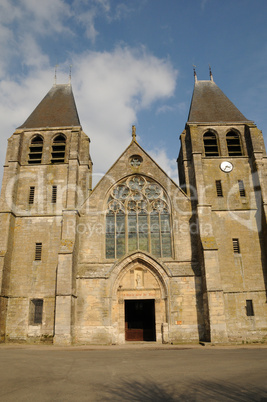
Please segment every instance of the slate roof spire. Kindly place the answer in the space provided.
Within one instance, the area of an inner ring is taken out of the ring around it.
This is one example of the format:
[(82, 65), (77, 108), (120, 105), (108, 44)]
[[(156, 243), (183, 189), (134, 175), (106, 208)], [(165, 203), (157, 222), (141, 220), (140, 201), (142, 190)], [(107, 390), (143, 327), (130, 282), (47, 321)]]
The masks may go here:
[(189, 114), (187, 122), (190, 123), (234, 123), (247, 122), (249, 121), (228, 98), (215, 83), (210, 68), (210, 80), (202, 80), (200, 81), (195, 78), (194, 90), (193, 92)]
[(19, 128), (33, 129), (47, 127), (62, 127), (81, 126), (71, 86), (70, 84), (54, 84), (54, 85), (28, 118)]

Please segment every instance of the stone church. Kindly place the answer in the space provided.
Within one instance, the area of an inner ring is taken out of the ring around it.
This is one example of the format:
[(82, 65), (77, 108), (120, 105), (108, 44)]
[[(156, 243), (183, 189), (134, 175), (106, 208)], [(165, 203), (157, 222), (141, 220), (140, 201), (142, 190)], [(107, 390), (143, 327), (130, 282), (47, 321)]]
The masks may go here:
[(90, 140), (82, 130), (71, 86), (55, 84), (25, 122), (17, 128), (8, 141), (0, 205), (0, 336), (2, 342), (52, 342), (56, 344), (120, 344), (132, 341), (147, 341), (160, 343), (225, 342), (262, 342), (267, 339), (267, 311), (266, 296), (267, 274), (267, 240), (266, 225), (267, 203), (267, 161), (262, 132), (236, 108), (215, 83), (211, 73), (209, 80), (198, 80), (196, 76), (188, 119), (180, 136), (181, 146), (178, 160), (179, 186), (172, 180), (138, 143), (133, 125), (129, 146), (92, 190), (92, 162), (89, 150)]

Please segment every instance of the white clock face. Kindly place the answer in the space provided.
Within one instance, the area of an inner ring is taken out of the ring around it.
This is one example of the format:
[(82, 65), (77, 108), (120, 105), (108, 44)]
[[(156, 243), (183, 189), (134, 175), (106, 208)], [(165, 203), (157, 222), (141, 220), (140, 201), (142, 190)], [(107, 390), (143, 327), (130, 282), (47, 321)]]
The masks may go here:
[(232, 171), (233, 167), (232, 163), (227, 161), (223, 161), (220, 165), (221, 170), (227, 173)]

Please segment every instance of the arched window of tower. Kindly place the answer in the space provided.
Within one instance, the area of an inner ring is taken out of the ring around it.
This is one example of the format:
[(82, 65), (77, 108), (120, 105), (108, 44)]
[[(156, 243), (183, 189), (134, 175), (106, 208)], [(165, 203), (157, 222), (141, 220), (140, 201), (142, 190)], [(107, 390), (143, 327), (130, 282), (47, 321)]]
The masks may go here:
[(40, 164), (42, 160), (43, 144), (43, 139), (40, 135), (36, 135), (32, 138), (29, 149), (29, 153), (28, 164)]
[(228, 151), (228, 155), (231, 156), (242, 156), (242, 151), (240, 139), (240, 136), (238, 132), (232, 130), (226, 134), (226, 139)]
[(219, 149), (218, 144), (217, 137), (215, 133), (211, 131), (207, 131), (203, 136), (203, 138), (204, 146), (205, 156), (219, 156)]
[(54, 164), (59, 163), (64, 163), (65, 161), (65, 156), (66, 140), (65, 136), (62, 134), (58, 134), (54, 139), (52, 147), (51, 162), (52, 163)]

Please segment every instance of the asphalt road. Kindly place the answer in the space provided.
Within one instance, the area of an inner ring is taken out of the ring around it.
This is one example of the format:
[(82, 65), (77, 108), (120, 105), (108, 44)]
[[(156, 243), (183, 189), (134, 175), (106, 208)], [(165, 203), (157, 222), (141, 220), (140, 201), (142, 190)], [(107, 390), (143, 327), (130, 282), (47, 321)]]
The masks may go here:
[(136, 348), (124, 349), (112, 348), (99, 350), (77, 349), (30, 348), (26, 346), (22, 348), (0, 348), (0, 402), (21, 401), (29, 402), (58, 401), (143, 401), (147, 402), (172, 401), (267, 401), (267, 348), (195, 348), (174, 348), (160, 350), (148, 348)]

